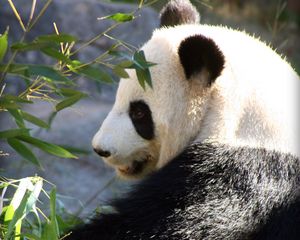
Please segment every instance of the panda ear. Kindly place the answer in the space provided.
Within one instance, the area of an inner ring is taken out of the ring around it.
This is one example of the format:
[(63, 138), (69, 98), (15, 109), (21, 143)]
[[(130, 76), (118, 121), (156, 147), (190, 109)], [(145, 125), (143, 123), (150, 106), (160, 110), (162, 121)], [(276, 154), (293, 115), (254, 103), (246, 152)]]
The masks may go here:
[(207, 84), (211, 85), (214, 81), (221, 73), (224, 67), (225, 61), (224, 56), (216, 44), (212, 39), (205, 37), (201, 35), (193, 35), (183, 40), (180, 45), (178, 51), (179, 57), (185, 73), (187, 80), (194, 76), (203, 72), (204, 69), (208, 74), (208, 80)]
[(167, 26), (172, 26), (184, 24), (196, 24), (200, 22), (200, 16), (196, 8), (191, 4), (189, 0), (170, 0), (166, 5), (161, 11), (160, 14), (160, 27)]

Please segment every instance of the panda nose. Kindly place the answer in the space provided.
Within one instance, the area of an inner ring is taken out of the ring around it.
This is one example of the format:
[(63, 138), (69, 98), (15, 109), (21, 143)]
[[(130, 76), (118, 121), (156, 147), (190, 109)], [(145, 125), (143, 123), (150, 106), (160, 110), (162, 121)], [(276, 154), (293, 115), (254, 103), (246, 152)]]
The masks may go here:
[(102, 149), (98, 148), (94, 148), (94, 151), (99, 155), (102, 157), (107, 157), (111, 156), (111, 153), (108, 151), (106, 151)]

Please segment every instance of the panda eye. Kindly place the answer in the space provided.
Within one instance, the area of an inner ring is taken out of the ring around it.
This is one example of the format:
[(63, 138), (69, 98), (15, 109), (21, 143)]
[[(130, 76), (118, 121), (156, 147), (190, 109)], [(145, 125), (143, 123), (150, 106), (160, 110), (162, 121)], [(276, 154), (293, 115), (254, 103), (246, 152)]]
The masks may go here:
[(138, 134), (145, 139), (150, 140), (155, 137), (154, 136), (154, 125), (150, 108), (149, 107), (144, 101), (140, 100), (138, 101), (134, 101), (130, 103), (128, 114)]
[(143, 109), (135, 109), (135, 110), (131, 112), (131, 117), (136, 120), (141, 119), (145, 116), (145, 113), (141, 110)]

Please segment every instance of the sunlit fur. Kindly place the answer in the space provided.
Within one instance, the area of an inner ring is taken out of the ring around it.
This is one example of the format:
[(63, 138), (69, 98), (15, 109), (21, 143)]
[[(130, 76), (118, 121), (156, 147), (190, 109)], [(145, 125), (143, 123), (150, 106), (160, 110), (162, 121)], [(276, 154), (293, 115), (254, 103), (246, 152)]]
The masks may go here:
[[(190, 143), (197, 139), (203, 142), (220, 142), (235, 146), (242, 146), (263, 147), (280, 151), (292, 153), (299, 156), (298, 144), (300, 135), (297, 103), (300, 86), (299, 77), (287, 62), (269, 47), (260, 41), (244, 33), (223, 27), (218, 27), (206, 25), (182, 25), (174, 27), (157, 29), (150, 40), (143, 47), (147, 60), (158, 64), (150, 68), (153, 85), (153, 90), (148, 85), (145, 92), (141, 87), (133, 69), (128, 70), (131, 79), (121, 79), (114, 106), (93, 140), (93, 146), (103, 148), (113, 153), (111, 157), (104, 159), (107, 163), (117, 168), (121, 165), (130, 166), (131, 162), (142, 154), (151, 156), (150, 166), (147, 171), (141, 173), (140, 177), (153, 170), (161, 167), (181, 151)], [(225, 56), (225, 67), (220, 75), (210, 87), (204, 86), (209, 73), (203, 71), (190, 79), (186, 79), (183, 68), (179, 61), (178, 50), (180, 43), (186, 38), (196, 34), (200, 34), (214, 40), (216, 44)], [(128, 115), (130, 101), (142, 100), (148, 104), (152, 112), (153, 121), (155, 126), (155, 138), (150, 141), (145, 140), (136, 133)]]

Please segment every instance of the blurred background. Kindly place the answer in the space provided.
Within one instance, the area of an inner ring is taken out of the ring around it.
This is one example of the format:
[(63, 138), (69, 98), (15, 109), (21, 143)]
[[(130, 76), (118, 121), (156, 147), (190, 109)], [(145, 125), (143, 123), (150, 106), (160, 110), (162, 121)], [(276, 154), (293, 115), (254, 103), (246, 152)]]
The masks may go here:
[[(24, 177), (38, 175), (46, 179), (57, 186), (57, 197), (62, 208), (82, 216), (87, 215), (97, 207), (105, 205), (108, 200), (121, 194), (127, 190), (131, 183), (121, 181), (114, 176), (114, 172), (108, 167), (104, 165), (99, 157), (92, 152), (91, 140), (112, 106), (119, 77), (113, 76), (114, 83), (106, 84), (89, 80), (81, 75), (76, 82), (76, 88), (85, 93), (89, 96), (71, 107), (59, 112), (52, 123), (50, 130), (44, 130), (30, 124), (33, 135), (41, 139), (57, 144), (70, 146), (77, 149), (78, 159), (64, 159), (49, 155), (38, 150), (34, 150), (44, 168), (39, 168), (25, 161), (4, 141), (0, 142), (3, 153), (0, 157), (1, 176), (17, 179)], [(40, 35), (54, 33), (53, 23), (55, 22), (59, 32), (75, 36), (78, 40), (75, 50), (81, 47), (88, 41), (106, 30), (115, 23), (111, 20), (97, 20), (97, 18), (120, 12), (125, 13), (135, 12), (136, 18), (132, 21), (124, 23), (110, 31), (108, 36), (102, 36), (88, 46), (76, 53), (76, 58), (84, 62), (88, 62), (106, 51), (119, 39), (127, 44), (138, 48), (151, 37), (151, 33), (159, 24), (159, 10), (168, 1), (145, 1), (142, 9), (137, 11), (140, 1), (61, 0), (53, 0), (46, 11), (26, 37), (26, 41), (31, 41)], [(224, 25), (241, 30), (258, 37), (272, 46), (279, 53), (286, 57), (299, 74), (300, 70), (300, 0), (294, 0), (196, 0), (192, 1), (201, 12), (201, 23)], [(17, 42), (22, 38), (22, 29), (8, 1), (1, 1), (0, 6), (0, 33), (4, 33), (9, 25), (9, 44)], [(26, 111), (44, 120), (48, 119), (53, 111), (53, 104), (46, 101), (37, 101), (30, 106), (26, 106)], [(38, 50), (19, 53), (15, 60), (17, 62), (52, 64), (54, 59), (46, 57)], [(25, 87), (25, 82), (13, 76), (8, 76), (5, 81), (5, 91), (15, 94), (23, 91)], [(28, 0), (18, 0), (13, 3), (26, 23), (32, 7)], [(0, 131), (14, 127), (9, 113), (1, 111), (0, 116)], [(36, 12), (40, 11), (48, 0), (37, 1)]]

